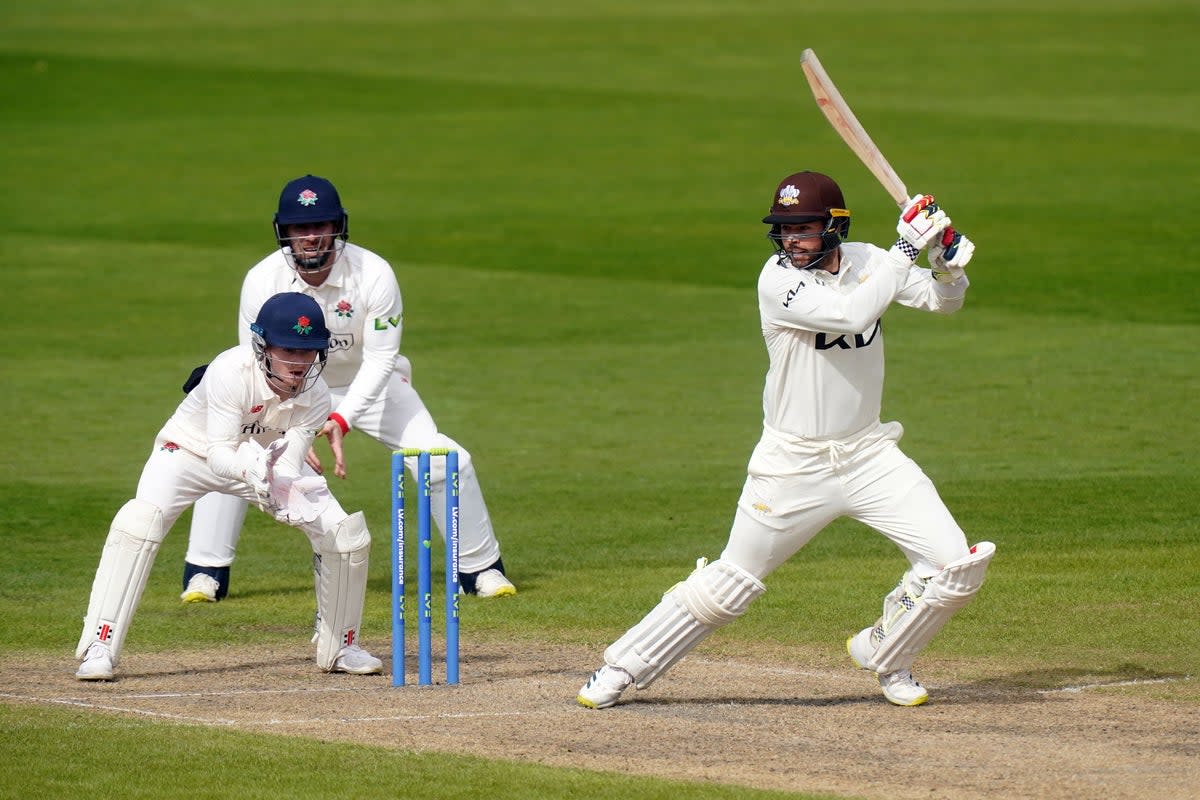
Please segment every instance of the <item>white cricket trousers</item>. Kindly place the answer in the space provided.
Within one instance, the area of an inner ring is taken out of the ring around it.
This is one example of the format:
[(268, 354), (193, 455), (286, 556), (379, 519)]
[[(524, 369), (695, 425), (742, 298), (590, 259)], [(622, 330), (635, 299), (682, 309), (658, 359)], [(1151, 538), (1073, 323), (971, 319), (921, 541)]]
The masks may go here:
[(970, 552), (964, 535), (923, 470), (897, 447), (904, 430), (898, 422), (876, 423), (846, 439), (828, 440), (797, 439), (767, 428), (752, 455), (730, 535), (721, 558), (739, 566), (762, 580), (834, 520), (844, 516), (860, 521), (886, 536), (903, 551), (917, 577), (930, 578), (949, 563), (966, 556)]
[[(378, 401), (355, 421), (350, 436), (365, 435), (393, 450), (408, 448), (451, 448), (459, 451), (460, 529), (460, 572), (471, 573), (488, 568), (500, 558), (500, 549), (469, 452), (440, 432), (417, 392), (410, 383), (408, 361), (402, 357)], [(186, 561), (197, 566), (222, 567), (232, 564), (246, 511), (246, 500), (213, 492), (195, 503)], [(431, 504), (434, 521), (444, 537), (445, 497), (444, 459), (435, 457), (431, 461)], [(330, 387), (334, 408), (345, 397), (348, 387)], [(415, 476), (417, 458), (406, 458), (406, 469)], [(383, 497), (384, 487), (381, 483), (379, 495)]]

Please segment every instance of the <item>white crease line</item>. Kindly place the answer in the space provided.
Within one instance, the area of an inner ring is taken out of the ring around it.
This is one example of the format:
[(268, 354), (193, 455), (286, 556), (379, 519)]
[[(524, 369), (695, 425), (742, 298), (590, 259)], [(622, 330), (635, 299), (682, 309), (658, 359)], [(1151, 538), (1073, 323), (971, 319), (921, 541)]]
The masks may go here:
[(237, 721), (227, 719), (199, 717), (149, 711), (121, 706), (116, 706), (72, 700), (41, 698), (7, 694), (0, 694), (1, 697), (18, 699), (27, 702), (64, 705), (84, 708), (137, 714), (149, 717), (231, 726), (238, 725)]
[(452, 713), (412, 715), (359, 717), (317, 718), (284, 720), (276, 719), (256, 722), (255, 724), (282, 725), (325, 723), (335, 722), (342, 723), (413, 721), (448, 719), (471, 719), (497, 717), (546, 716), (544, 710), (526, 712), (506, 712)]
[(1079, 693), (1089, 689), (1170, 683), (1181, 681), (1191, 680), (1191, 675), (1180, 677), (1172, 677), (1156, 679), (1134, 679), (1116, 682), (1101, 682), (1076, 686), (1070, 686), (1047, 690), (1039, 690), (1038, 694), (1069, 693)]
[[(443, 719), (470, 719), (545, 715), (544, 709), (526, 712), (469, 712), (411, 715), (356, 717), (254, 720), (247, 723), (251, 725), (298, 725), (328, 723), (347, 723), (432, 720)], [(231, 726), (248, 724), (244, 721), (157, 712), (121, 706), (101, 704), (78, 700), (42, 698), (0, 692), (0, 697), (35, 703), (65, 705), (91, 709), (132, 713), (150, 717)], [(208, 696), (223, 694), (268, 694), (303, 690), (264, 690), (260, 692), (246, 690), (225, 693), (171, 694), (124, 696), (120, 699), (152, 699), (173, 697)], [(321, 691), (351, 691), (344, 689), (330, 689)]]
[(357, 691), (355, 689), (334, 687), (324, 688), (268, 689), (216, 691), (159, 693), (120, 695), (122, 699), (151, 699), (168, 698), (211, 697), (250, 695), (285, 694), (300, 693), (328, 693)]

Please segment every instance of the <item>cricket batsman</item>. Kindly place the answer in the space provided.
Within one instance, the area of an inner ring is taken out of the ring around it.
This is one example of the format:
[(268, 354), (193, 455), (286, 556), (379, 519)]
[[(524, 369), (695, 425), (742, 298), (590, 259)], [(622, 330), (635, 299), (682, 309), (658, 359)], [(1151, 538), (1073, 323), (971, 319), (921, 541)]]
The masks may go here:
[[(973, 242), (950, 228), (950, 220), (930, 195), (911, 197), (897, 223), (898, 238), (890, 250), (847, 240), (851, 218), (838, 185), (827, 175), (809, 171), (788, 175), (777, 185), (765, 223), (775, 250), (760, 271), (757, 288), (761, 327), (770, 361), (763, 394), (764, 430), (752, 455), (726, 547), (716, 562), (701, 560), (694, 572), (667, 592), (655, 608), (604, 652), (604, 663), (578, 692), (577, 702), (593, 710), (612, 706), (630, 685), (645, 689), (714, 630), (736, 619), (767, 589), (763, 580), (834, 520), (846, 516), (868, 525), (895, 544), (909, 564), (897, 585), (883, 600), (881, 617), (849, 638), (846, 647), (855, 666), (876, 674), (884, 699), (898, 706), (917, 706), (929, 695), (912, 674), (914, 660), (945, 623), (978, 592), (995, 547), (987, 541), (971, 547), (929, 478), (898, 446), (902, 425), (880, 420), (884, 372), (884, 312), (893, 303), (945, 315), (961, 309), (969, 283), (964, 270), (974, 253)], [(917, 267), (917, 257), (928, 247), (930, 268)]]

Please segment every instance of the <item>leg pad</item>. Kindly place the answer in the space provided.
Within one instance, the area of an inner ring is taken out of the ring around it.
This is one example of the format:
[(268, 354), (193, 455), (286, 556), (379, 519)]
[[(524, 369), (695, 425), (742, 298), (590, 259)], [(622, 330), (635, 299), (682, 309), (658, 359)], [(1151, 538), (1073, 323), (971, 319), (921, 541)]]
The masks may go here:
[(322, 537), (315, 564), (319, 615), (317, 625), (317, 665), (324, 670), (331, 670), (339, 652), (343, 647), (358, 643), (358, 633), (362, 618), (368, 572), (368, 560), (371, 541), (362, 512), (356, 512), (339, 523)]
[(114, 665), (118, 662), (125, 638), (165, 533), (162, 526), (162, 512), (157, 506), (132, 498), (116, 514), (111, 524), (94, 580), (87, 613), (75, 657), (82, 659), (91, 644), (99, 640), (109, 645)]
[(884, 614), (871, 632), (871, 642), (876, 647), (865, 667), (882, 674), (911, 667), (918, 653), (927, 646), (950, 618), (970, 601), (982, 585), (987, 567), (996, 550), (992, 542), (981, 542), (965, 557), (948, 565), (939, 573), (926, 581), (917, 581), (909, 574), (884, 602)]
[(645, 688), (716, 629), (743, 614), (753, 600), (765, 592), (765, 586), (753, 575), (733, 563), (721, 560), (708, 564), (701, 558), (694, 573), (666, 593), (658, 605), (642, 620), (606, 650), (605, 659), (608, 665), (621, 668), (633, 676), (637, 688)]

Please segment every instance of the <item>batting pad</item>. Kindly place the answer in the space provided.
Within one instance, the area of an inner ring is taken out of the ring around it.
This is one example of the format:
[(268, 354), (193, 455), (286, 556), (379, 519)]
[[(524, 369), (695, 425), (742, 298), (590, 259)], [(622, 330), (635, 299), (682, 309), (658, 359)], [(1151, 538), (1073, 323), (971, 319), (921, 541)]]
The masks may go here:
[(111, 524), (95, 577), (76, 657), (81, 659), (93, 642), (100, 641), (109, 644), (113, 664), (117, 665), (128, 629), (147, 582), (148, 576), (165, 533), (162, 526), (162, 512), (157, 506), (132, 498), (116, 514)]
[[(882, 637), (867, 667), (883, 674), (911, 666), (919, 652), (927, 646), (950, 618), (970, 601), (982, 585), (987, 567), (995, 552), (995, 545), (990, 542), (981, 542), (975, 546), (967, 556), (946, 566), (943, 570), (928, 580), (923, 592), (906, 612), (892, 620), (881, 620)], [(880, 632), (878, 628), (871, 640), (875, 641)]]
[(650, 613), (605, 651), (606, 663), (623, 669), (633, 676), (637, 688), (644, 689), (713, 631), (744, 613), (752, 601), (765, 592), (765, 585), (751, 574), (733, 563), (721, 560), (708, 564), (702, 558), (697, 567), (686, 580), (673, 587)]
[(362, 511), (348, 516), (322, 537), (317, 565), (317, 599), (319, 612), (316, 661), (319, 668), (330, 672), (341, 648), (356, 643), (363, 612), (368, 572), (368, 559), (371, 541)]

